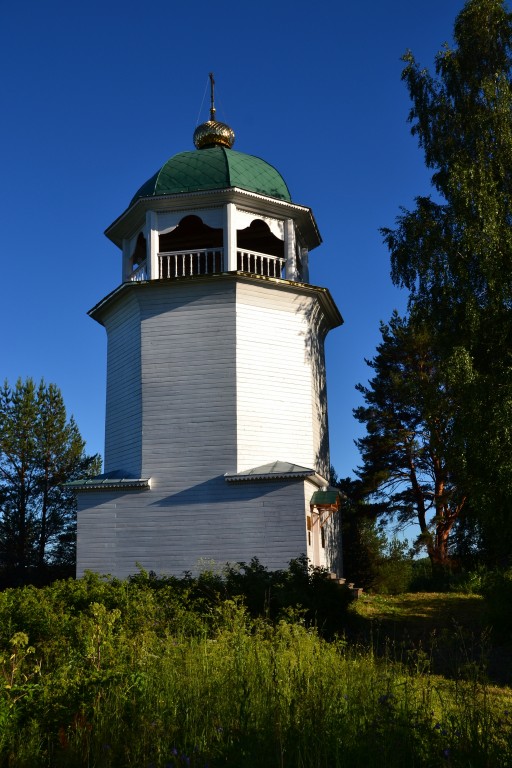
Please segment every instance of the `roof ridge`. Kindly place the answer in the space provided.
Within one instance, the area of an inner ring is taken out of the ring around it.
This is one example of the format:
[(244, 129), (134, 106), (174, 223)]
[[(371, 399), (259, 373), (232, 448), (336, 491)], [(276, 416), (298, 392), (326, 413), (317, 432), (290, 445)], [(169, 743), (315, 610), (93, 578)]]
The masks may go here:
[[(234, 186), (232, 182), (231, 175), (231, 166), (229, 161), (229, 157), (227, 154), (227, 148), (220, 146), (222, 147), (218, 147), (223, 151), (224, 160), (226, 167), (227, 171), (227, 175), (229, 186)], [(233, 152), (231, 149), (228, 151)]]

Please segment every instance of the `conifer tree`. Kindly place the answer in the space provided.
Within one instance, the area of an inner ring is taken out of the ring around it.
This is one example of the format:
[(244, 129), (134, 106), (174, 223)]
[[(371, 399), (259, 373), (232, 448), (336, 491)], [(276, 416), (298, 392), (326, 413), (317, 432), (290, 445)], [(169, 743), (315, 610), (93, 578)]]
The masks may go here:
[(53, 384), (46, 385), (43, 380), (37, 387), (31, 378), (12, 387), (6, 381), (0, 391), (0, 566), (17, 574), (19, 581), (24, 581), (30, 569), (41, 569), (50, 564), (72, 564), (74, 557), (75, 519), (75, 504), (73, 494), (63, 487), (63, 483), (99, 471), (99, 457), (86, 456), (84, 443), (73, 417), (68, 419), (60, 390)]
[[(354, 410), (356, 418), (366, 426), (367, 434), (357, 442), (364, 463), (358, 472), (363, 492), (374, 500), (374, 510), (379, 515), (395, 521), (402, 527), (414, 522), (421, 528), (416, 547), (426, 549), (434, 570), (443, 570), (449, 566), (449, 536), (466, 502), (465, 494), (455, 481), (449, 461), (453, 407), (445, 387), (442, 362), (433, 348), (428, 326), (403, 319), (394, 313), (389, 324), (381, 324), (382, 341), (373, 360), (367, 363), (375, 373), (368, 386), (358, 385), (358, 389), (363, 395), (366, 404)], [(440, 414), (439, 401), (444, 403)]]
[[(409, 311), (431, 329), (433, 347), (439, 355), (445, 375), (444, 388), (438, 399), (438, 416), (450, 424), (451, 437), (449, 462), (459, 484), (470, 496), (472, 513), (477, 515), (489, 561), (508, 561), (512, 555), (512, 355), (512, 77), (512, 17), (502, 0), (469, 0), (455, 21), (454, 33), (455, 47), (445, 46), (436, 57), (435, 76), (419, 66), (411, 52), (404, 57), (406, 64), (403, 74), (412, 102), (410, 120), (432, 174), (433, 196), (417, 197), (415, 209), (402, 212), (395, 228), (382, 230), (391, 253), (392, 279), (410, 291)], [(445, 414), (447, 402), (455, 404), (449, 416)]]

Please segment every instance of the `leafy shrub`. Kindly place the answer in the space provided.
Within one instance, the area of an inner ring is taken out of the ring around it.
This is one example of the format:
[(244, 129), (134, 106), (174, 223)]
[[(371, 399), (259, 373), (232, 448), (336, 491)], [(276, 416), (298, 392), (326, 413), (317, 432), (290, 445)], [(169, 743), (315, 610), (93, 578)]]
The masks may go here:
[(379, 562), (374, 583), (374, 591), (381, 594), (400, 594), (409, 590), (413, 572), (412, 559), (409, 553), (409, 546), (407, 540), (401, 541), (395, 538), (387, 544), (384, 555)]
[(483, 594), (489, 573), (485, 566), (478, 566), (471, 570), (461, 570), (452, 572), (449, 587), (450, 591), (468, 594)]
[[(154, 591), (158, 601), (169, 600), (177, 611), (178, 604), (186, 614), (188, 623), (194, 615), (199, 622), (198, 627), (207, 632), (218, 627), (218, 614), (215, 609), (225, 600), (240, 600), (252, 618), (260, 618), (274, 623), (284, 620), (300, 618), (306, 627), (316, 627), (322, 636), (330, 638), (344, 630), (348, 605), (353, 599), (352, 592), (332, 579), (326, 569), (311, 566), (305, 556), (291, 561), (288, 570), (269, 571), (256, 557), (249, 564), (242, 562), (227, 567), (220, 573), (209, 567), (195, 577), (188, 575), (181, 579), (163, 576), (159, 578), (142, 570), (130, 579), (130, 583)], [(191, 632), (193, 627), (187, 626), (187, 633)]]
[(291, 561), (288, 570), (269, 571), (254, 557), (249, 564), (241, 562), (235, 567), (227, 568), (225, 574), (225, 586), (227, 594), (231, 597), (241, 597), (250, 614), (254, 618), (260, 616), (275, 622), (290, 616), (300, 616), (307, 627), (315, 626), (323, 637), (330, 638), (344, 630), (347, 608), (353, 598), (350, 590), (337, 584), (324, 569), (310, 565), (305, 556)]
[(447, 569), (441, 572), (433, 573), (429, 558), (423, 558), (412, 563), (412, 575), (410, 585), (410, 592), (455, 592), (467, 594), (483, 594), (488, 574), (487, 569), (483, 566), (478, 566), (471, 570), (461, 568)]

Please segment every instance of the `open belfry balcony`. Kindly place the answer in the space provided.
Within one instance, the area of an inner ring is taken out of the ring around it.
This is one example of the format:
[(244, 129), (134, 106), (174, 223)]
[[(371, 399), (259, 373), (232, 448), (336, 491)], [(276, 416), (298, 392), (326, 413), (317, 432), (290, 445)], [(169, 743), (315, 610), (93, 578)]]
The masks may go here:
[[(172, 231), (158, 235), (157, 279), (172, 279), (221, 273), (235, 268), (235, 260), (229, 260), (224, 245), (224, 233), (222, 228), (207, 227), (198, 216), (189, 215), (184, 217)], [(284, 278), (286, 271), (286, 260), (284, 250), (284, 241), (274, 235), (264, 221), (256, 219), (248, 227), (236, 231), (236, 270), (274, 278)], [(131, 281), (144, 281), (150, 279), (148, 267), (146, 239), (140, 234), (131, 260), (132, 270), (127, 278)]]
[[(212, 250), (201, 250), (161, 253), (158, 254), (159, 264), (159, 279), (169, 279), (218, 273), (224, 271), (224, 248)], [(277, 278), (284, 278), (285, 259), (255, 252), (237, 250), (237, 270)], [(147, 280), (147, 264), (146, 260), (133, 271), (130, 277), (131, 281)]]
[[(224, 271), (224, 248), (212, 250), (200, 250), (180, 252), (159, 253), (159, 278), (172, 278), (219, 273)], [(282, 278), (286, 259), (255, 252), (237, 250), (237, 270), (261, 275)]]

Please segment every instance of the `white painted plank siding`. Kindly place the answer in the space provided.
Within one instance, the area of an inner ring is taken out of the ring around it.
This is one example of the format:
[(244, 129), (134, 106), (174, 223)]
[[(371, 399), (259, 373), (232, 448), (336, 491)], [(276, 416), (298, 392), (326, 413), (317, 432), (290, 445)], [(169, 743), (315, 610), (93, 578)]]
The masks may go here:
[(104, 321), (108, 336), (105, 447), (104, 467), (106, 472), (121, 469), (140, 478), (142, 452), (142, 419), (140, 348), (140, 313), (135, 294), (131, 293), (114, 303)]
[(151, 477), (154, 490), (164, 485), (173, 491), (183, 493), (200, 484), (209, 483), (200, 492), (210, 498), (215, 495), (213, 479), (221, 477), (234, 462), (236, 434), (235, 345), (235, 285), (231, 282), (169, 281), (140, 292), (141, 314), (143, 417), (144, 444), (142, 474)]
[(217, 490), (216, 498), (208, 501), (203, 498), (189, 507), (178, 494), (163, 495), (152, 491), (140, 491), (123, 494), (92, 492), (79, 494), (77, 575), (81, 577), (86, 569), (123, 578), (136, 572), (138, 563), (148, 570), (179, 575), (188, 570), (196, 572), (202, 560), (212, 560), (220, 565), (258, 558), (270, 569), (286, 568), (290, 560), (306, 552), (304, 517), (304, 482), (260, 482), (229, 484), (222, 481)]
[[(324, 405), (323, 334), (315, 296), (288, 286), (223, 275), (209, 278), (131, 284), (101, 307), (101, 318), (108, 332), (106, 471), (124, 469), (139, 477), (151, 478), (151, 490), (110, 492), (91, 491), (78, 494), (78, 575), (88, 569), (123, 577), (136, 572), (136, 563), (159, 573), (179, 574), (195, 569), (201, 558), (223, 563), (249, 560), (256, 556), (271, 569), (287, 567), (289, 560), (306, 552), (307, 538), (304, 515), (314, 486), (303, 481), (225, 483), (224, 473), (254, 467), (278, 459), (318, 469), (323, 424)], [(323, 349), (317, 370), (311, 356), (319, 348)]]
[[(275, 284), (240, 283), (237, 288), (237, 470), (241, 471), (278, 459), (317, 469), (321, 473), (326, 472), (325, 429), (320, 420), (326, 415), (326, 404), (319, 399), (325, 396), (325, 377), (323, 353), (323, 332), (319, 332), (319, 319), (316, 298)], [(320, 349), (320, 360), (315, 357)]]

